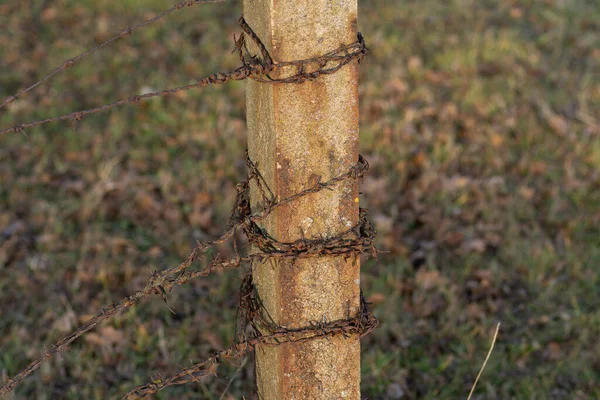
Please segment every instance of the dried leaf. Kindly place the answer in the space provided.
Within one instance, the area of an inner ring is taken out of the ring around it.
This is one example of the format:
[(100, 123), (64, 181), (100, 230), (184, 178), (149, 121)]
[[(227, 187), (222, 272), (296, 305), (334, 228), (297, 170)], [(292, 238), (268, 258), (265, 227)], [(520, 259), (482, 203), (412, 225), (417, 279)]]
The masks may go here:
[(439, 271), (427, 271), (422, 269), (417, 272), (416, 277), (416, 282), (422, 289), (427, 290), (435, 288), (445, 284), (447, 279), (440, 275)]

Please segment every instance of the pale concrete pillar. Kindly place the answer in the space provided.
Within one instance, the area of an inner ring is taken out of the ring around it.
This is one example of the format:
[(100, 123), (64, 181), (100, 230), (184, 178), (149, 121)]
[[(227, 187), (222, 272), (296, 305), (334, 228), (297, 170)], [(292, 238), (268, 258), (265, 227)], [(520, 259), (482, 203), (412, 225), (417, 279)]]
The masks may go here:
[[(334, 74), (320, 77), (314, 81), (297, 84), (269, 84), (247, 81), (247, 111), (249, 154), (276, 196), (284, 198), (310, 186), (319, 178), (324, 181), (347, 171), (358, 159), (358, 64), (354, 61)], [(331, 321), (353, 317), (359, 309), (360, 285), (359, 258), (353, 256), (346, 260), (341, 257), (329, 257), (302, 259), (293, 263), (287, 260), (257, 265), (253, 273), (258, 292), (268, 312), (275, 322), (286, 327), (301, 327), (315, 321)], [(300, 343), (289, 343), (276, 347), (258, 347), (256, 354), (257, 385), (261, 399), (360, 399), (360, 345), (357, 337), (346, 338), (337, 336), (329, 339), (318, 339)], [(357, 0), (244, 0), (244, 17), (265, 45), (275, 61), (288, 61), (317, 56), (355, 41), (357, 36)], [(358, 223), (358, 189), (356, 179), (338, 184), (333, 191), (325, 190), (276, 209), (262, 224), (275, 239), (288, 242), (303, 238), (330, 237)], [(253, 207), (262, 200), (254, 187), (251, 193)]]

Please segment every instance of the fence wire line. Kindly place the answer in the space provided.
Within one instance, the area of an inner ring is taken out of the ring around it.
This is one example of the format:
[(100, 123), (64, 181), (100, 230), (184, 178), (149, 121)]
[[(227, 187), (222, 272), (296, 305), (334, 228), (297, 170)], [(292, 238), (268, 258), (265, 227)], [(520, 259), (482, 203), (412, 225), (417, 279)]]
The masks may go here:
[[(357, 41), (317, 57), (299, 60), (278, 62), (274, 61), (262, 42), (241, 16), (239, 23), (244, 32), (238, 39), (234, 39), (235, 43), (234, 51), (238, 52), (242, 65), (232, 71), (215, 73), (197, 80), (195, 83), (177, 87), (124, 98), (101, 106), (35, 121), (22, 123), (9, 128), (0, 129), (0, 134), (15, 132), (23, 133), (25, 129), (53, 122), (69, 120), (77, 122), (90, 115), (105, 111), (126, 104), (138, 104), (142, 101), (150, 98), (174, 94), (182, 91), (225, 83), (231, 81), (237, 81), (249, 78), (264, 83), (299, 83), (315, 79), (321, 75), (333, 74), (349, 63), (355, 60), (359, 62), (363, 59), (367, 51), (363, 36), (359, 32)], [(262, 58), (249, 53), (244, 33), (250, 37), (260, 51)], [(66, 69), (65, 64), (54, 72), (26, 90), (30, 90), (46, 80), (54, 74)], [(22, 91), (4, 101), (14, 101), (14, 97), (25, 92)], [(79, 59), (96, 50), (91, 50), (75, 58)]]
[[(320, 192), (348, 179), (358, 180), (368, 168), (366, 160), (360, 156), (358, 162), (345, 173), (324, 182), (319, 182), (304, 190), (283, 199), (277, 199), (267, 194), (272, 192), (247, 154), (246, 161), (249, 171), (248, 178), (237, 185), (237, 195), (226, 230), (219, 238), (209, 241), (199, 242), (186, 259), (177, 266), (160, 272), (154, 272), (143, 288), (122, 300), (104, 308), (86, 323), (57, 342), (48, 350), (0, 387), (0, 395), (6, 395), (44, 363), (66, 349), (70, 344), (100, 323), (113, 317), (118, 313), (137, 304), (143, 299), (152, 295), (160, 295), (171, 310), (167, 300), (167, 293), (175, 286), (184, 284), (195, 278), (207, 276), (216, 270), (233, 269), (252, 262), (262, 262), (269, 258), (285, 258), (294, 259), (319, 256), (370, 254), (376, 258), (378, 250), (373, 246), (376, 231), (366, 218), (366, 210), (360, 209), (359, 224), (329, 239), (301, 239), (294, 242), (279, 242), (257, 226), (257, 222), (263, 220), (275, 209), (307, 195)], [(258, 344), (274, 345), (274, 343), (303, 341), (312, 338), (341, 334), (346, 335), (357, 333), (362, 336), (377, 327), (377, 321), (367, 310), (363, 299), (358, 315), (350, 319), (290, 330), (268, 323), (261, 317), (261, 325), (266, 326), (269, 333), (262, 336), (255, 327), (255, 336), (235, 343), (230, 347), (212, 356), (204, 362), (182, 370), (170, 378), (159, 383), (154, 382), (138, 388), (126, 395), (128, 400), (161, 390), (168, 386), (185, 383), (213, 372), (224, 359), (238, 358)], [(236, 253), (236, 257), (223, 259), (218, 256), (212, 259), (203, 270), (188, 270), (209, 248), (231, 241), (240, 230), (259, 251), (243, 256)], [(252, 180), (256, 182), (264, 202), (254, 214), (250, 209), (249, 188)], [(237, 310), (246, 317), (238, 324), (245, 326), (247, 322), (262, 314), (255, 305), (247, 305)], [(245, 297), (242, 289), (240, 299)]]
[(73, 58), (67, 60), (57, 67), (50, 73), (34, 84), (21, 90), (15, 94), (7, 97), (0, 102), (0, 109), (12, 103), (25, 94), (45, 82), (49, 80), (55, 75), (63, 71), (72, 66), (81, 59), (107, 46), (118, 39), (122, 37), (130, 35), (136, 30), (146, 26), (161, 19), (174, 11), (200, 4), (218, 3), (226, 0), (187, 0), (179, 3), (150, 19), (123, 29), (119, 33), (97, 46)]
[(127, 393), (122, 399), (127, 400), (132, 400), (141, 398), (147, 395), (156, 393), (169, 386), (185, 384), (191, 382), (198, 382), (200, 377), (214, 375), (219, 364), (226, 360), (239, 359), (255, 349), (256, 345), (277, 346), (287, 343), (302, 342), (315, 339), (340, 335), (347, 337), (355, 335), (360, 338), (367, 334), (377, 327), (378, 323), (377, 319), (368, 311), (367, 304), (361, 291), (360, 306), (356, 316), (348, 319), (329, 322), (314, 323), (308, 326), (294, 329), (286, 329), (274, 323), (265, 315), (264, 310), (252, 284), (252, 275), (248, 274), (242, 283), (240, 294), (239, 308), (247, 312), (244, 322), (252, 326), (252, 331), (249, 338), (245, 334), (229, 347), (214, 354), (202, 362), (187, 367), (183, 367), (177, 372), (165, 379), (160, 378), (144, 385), (139, 386)]
[[(14, 376), (8, 378), (0, 387), (0, 396), (7, 394), (45, 362), (67, 349), (70, 344), (102, 322), (137, 304), (143, 299), (152, 295), (160, 295), (172, 312), (166, 295), (176, 286), (182, 285), (193, 279), (207, 276), (217, 270), (232, 269), (273, 258), (294, 260), (307, 257), (332, 256), (356, 257), (364, 252), (376, 258), (378, 251), (372, 244), (377, 230), (368, 222), (366, 209), (360, 209), (358, 224), (330, 238), (302, 239), (292, 242), (279, 242), (257, 224), (278, 207), (308, 195), (329, 189), (343, 181), (360, 179), (368, 168), (368, 164), (362, 156), (348, 171), (325, 182), (318, 181), (310, 187), (283, 199), (277, 199), (246, 152), (246, 164), (249, 171), (247, 179), (236, 185), (237, 195), (225, 232), (215, 240), (199, 242), (186, 259), (178, 265), (160, 272), (154, 272), (144, 287), (119, 302), (107, 306), (79, 328), (55, 343), (52, 347)], [(369, 312), (361, 291), (359, 310), (356, 315), (343, 320), (310, 324), (304, 327), (292, 329), (280, 326), (269, 319), (256, 292), (250, 274), (243, 281), (240, 291), (235, 342), (230, 347), (214, 354), (203, 362), (182, 369), (167, 379), (159, 379), (130, 391), (124, 398), (128, 400), (155, 393), (169, 386), (197, 381), (199, 377), (214, 374), (218, 365), (225, 360), (238, 358), (260, 345), (275, 346), (291, 342), (298, 342), (337, 335), (363, 337), (378, 325), (377, 319)], [(216, 73), (201, 79), (193, 84), (127, 98), (96, 108), (23, 124), (0, 131), (0, 133), (21, 132), (26, 128), (60, 120), (78, 121), (88, 115), (128, 103), (137, 103), (148, 98), (235, 80), (252, 79), (265, 83), (298, 83), (315, 79), (321, 75), (334, 73), (353, 60), (361, 61), (367, 52), (363, 37), (359, 32), (357, 42), (339, 48), (323, 55), (303, 60), (275, 62), (263, 44), (241, 16), (239, 22), (243, 32), (234, 42), (242, 65), (233, 71)], [(82, 58), (107, 45), (127, 33), (153, 22), (178, 9), (192, 5), (218, 1), (205, 0), (199, 1), (190, 0), (179, 3), (156, 17), (131, 27), (95, 48), (70, 60), (35, 84), (0, 102), (0, 108), (33, 89)], [(208, 262), (205, 268), (196, 270), (190, 268), (209, 248), (231, 241), (241, 231), (257, 251), (240, 257), (234, 242), (235, 258), (222, 258), (217, 256)], [(262, 200), (253, 214), (250, 205), (250, 182), (255, 182)], [(246, 34), (258, 48), (260, 57), (251, 53), (247, 47)], [(252, 331), (246, 333), (248, 325)]]

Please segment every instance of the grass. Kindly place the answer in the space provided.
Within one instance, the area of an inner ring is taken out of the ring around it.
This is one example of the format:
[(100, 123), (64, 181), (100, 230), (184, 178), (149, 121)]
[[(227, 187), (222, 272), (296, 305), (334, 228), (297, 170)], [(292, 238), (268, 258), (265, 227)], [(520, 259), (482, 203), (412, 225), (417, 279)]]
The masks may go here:
[[(361, 151), (373, 166), (363, 183), (364, 199), (381, 233), (378, 245), (390, 251), (378, 261), (363, 263), (363, 286), (382, 325), (363, 341), (362, 392), (369, 399), (465, 399), (485, 356), (497, 321), (503, 323), (494, 350), (473, 399), (600, 399), (600, 314), (599, 310), (600, 212), (600, 6), (592, 1), (376, 1), (360, 4), (360, 27), (372, 52), (361, 68)], [(151, 101), (89, 118), (75, 126), (53, 124), (2, 138), (0, 153), (0, 373), (14, 374), (48, 345), (105, 305), (141, 287), (152, 271), (170, 266), (185, 257), (194, 241), (220, 234), (235, 194), (235, 183), (244, 176), (244, 84), (236, 83)], [(178, 314), (174, 317), (158, 298), (144, 303), (74, 344), (65, 356), (53, 360), (16, 390), (15, 398), (113, 399), (158, 372), (165, 375), (228, 344), (232, 338), (239, 273), (231, 272), (193, 283), (172, 293), (170, 300)], [(145, 90), (176, 86), (212, 72), (236, 67), (236, 57), (229, 55), (241, 5), (228, 3), (195, 7), (145, 29), (82, 62), (0, 114), (0, 127), (93, 106)], [(9, 0), (0, 4), (0, 96), (6, 96), (118, 30), (165, 9), (164, 1), (49, 1), (43, 5)], [(156, 398), (219, 398), (238, 366), (224, 366), (218, 376), (193, 385), (169, 389)], [(253, 367), (250, 361), (238, 374), (224, 398), (253, 398)]]

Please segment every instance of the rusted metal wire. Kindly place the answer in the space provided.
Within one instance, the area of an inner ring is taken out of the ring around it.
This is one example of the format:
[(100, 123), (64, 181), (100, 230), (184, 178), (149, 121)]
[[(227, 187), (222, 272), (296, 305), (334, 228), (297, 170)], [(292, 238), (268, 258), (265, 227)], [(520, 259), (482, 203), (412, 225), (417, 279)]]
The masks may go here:
[[(160, 379), (135, 388), (124, 396), (122, 400), (135, 400), (160, 391), (170, 386), (197, 382), (200, 377), (216, 374), (217, 367), (225, 361), (239, 359), (255, 349), (257, 345), (274, 346), (279, 346), (291, 343), (301, 342), (340, 335), (360, 338), (369, 333), (378, 326), (378, 320), (368, 311), (367, 304), (361, 292), (361, 303), (358, 313), (352, 318), (328, 322), (316, 322), (306, 327), (298, 328), (286, 328), (266, 321), (264, 317), (260, 316), (262, 308), (256, 300), (250, 275), (250, 285), (247, 279), (241, 287), (246, 287), (247, 292), (241, 292), (240, 299), (250, 298), (252, 300), (240, 301), (240, 306), (250, 313), (247, 323), (253, 326), (252, 336), (236, 342), (229, 347), (214, 354), (205, 360), (186, 368), (181, 369), (171, 376), (165, 379)], [(257, 328), (257, 320), (260, 320), (261, 328)], [(260, 333), (264, 330), (268, 333)]]
[[(10, 392), (44, 363), (66, 349), (70, 344), (100, 323), (137, 304), (143, 299), (152, 295), (160, 295), (168, 305), (166, 295), (173, 287), (184, 284), (195, 278), (207, 276), (217, 270), (233, 269), (255, 261), (263, 261), (268, 258), (300, 258), (330, 255), (345, 255), (358, 254), (366, 252), (376, 256), (377, 251), (372, 244), (376, 234), (375, 230), (366, 218), (366, 210), (361, 210), (359, 223), (346, 231), (327, 239), (301, 240), (289, 243), (277, 241), (257, 226), (256, 222), (265, 218), (276, 208), (294, 201), (302, 197), (328, 189), (342, 181), (350, 179), (359, 179), (368, 168), (368, 164), (362, 156), (348, 171), (325, 182), (319, 182), (291, 196), (281, 199), (271, 198), (261, 209), (254, 213), (250, 210), (249, 193), (250, 182), (254, 180), (258, 181), (262, 179), (255, 165), (246, 153), (246, 161), (249, 171), (248, 178), (237, 185), (238, 192), (225, 233), (215, 240), (199, 242), (186, 259), (175, 267), (151, 275), (144, 288), (118, 302), (105, 307), (86, 323), (57, 342), (48, 350), (13, 377), (8, 379), (0, 388), (0, 396)], [(243, 256), (223, 259), (218, 257), (211, 260), (204, 269), (190, 270), (191, 266), (211, 247), (231, 241), (238, 232), (243, 232), (259, 251)], [(198, 377), (199, 371), (212, 372), (221, 361), (246, 351), (258, 344), (273, 344), (273, 340), (283, 340), (286, 331), (278, 328), (265, 337), (255, 337), (244, 343), (237, 343), (229, 348), (212, 356), (203, 363), (194, 366), (193, 376)], [(290, 337), (287, 341), (301, 341), (320, 336), (329, 336), (335, 334), (350, 334), (356, 321), (350, 320), (325, 327), (307, 327), (300, 330), (289, 330)], [(158, 390), (171, 385), (184, 383), (180, 375), (161, 384), (153, 383), (144, 390)], [(243, 315), (261, 315), (253, 308), (247, 308)], [(263, 180), (262, 185), (264, 193), (271, 192)], [(375, 321), (369, 313), (369, 327)], [(192, 373), (189, 369), (185, 374)], [(364, 319), (365, 315), (359, 317)]]
[[(235, 50), (237, 50), (243, 65), (232, 71), (215, 73), (200, 79), (195, 83), (168, 89), (128, 97), (97, 107), (35, 121), (22, 123), (10, 128), (1, 129), (0, 134), (24, 132), (28, 128), (54, 122), (67, 120), (77, 122), (90, 115), (105, 111), (126, 104), (138, 104), (142, 101), (150, 98), (174, 94), (182, 91), (225, 83), (231, 81), (237, 81), (249, 78), (264, 83), (299, 83), (315, 79), (321, 75), (334, 73), (354, 60), (359, 61), (363, 59), (367, 51), (363, 37), (359, 32), (357, 42), (344, 46), (318, 57), (300, 60), (280, 62), (273, 61), (265, 46), (241, 16), (239, 23), (244, 32), (236, 42)], [(54, 74), (67, 68), (62, 66), (36, 84), (4, 100), (3, 105), (11, 102), (24, 93), (36, 87)], [(250, 56), (247, 49), (244, 34), (251, 38), (258, 48), (262, 57)], [(78, 60), (96, 50), (95, 48), (71, 60)]]
[[(224, 233), (215, 240), (199, 242), (186, 259), (178, 265), (160, 272), (154, 272), (144, 287), (119, 302), (103, 308), (90, 320), (71, 333), (55, 343), (52, 347), (14, 376), (6, 380), (0, 388), (0, 396), (7, 394), (45, 362), (65, 350), (67, 346), (102, 322), (135, 305), (145, 298), (155, 294), (161, 296), (169, 308), (166, 295), (176, 286), (182, 285), (193, 279), (206, 276), (217, 270), (232, 269), (271, 258), (284, 259), (329, 256), (357, 256), (364, 253), (377, 257), (378, 250), (372, 245), (377, 232), (367, 219), (367, 210), (360, 209), (358, 224), (332, 237), (279, 242), (256, 224), (278, 207), (292, 202), (302, 197), (328, 189), (343, 181), (360, 179), (369, 166), (362, 156), (348, 171), (325, 182), (318, 182), (287, 198), (277, 199), (246, 152), (246, 164), (249, 170), (248, 178), (237, 185), (237, 195)], [(362, 337), (374, 329), (379, 322), (369, 312), (361, 291), (360, 307), (357, 314), (347, 319), (330, 322), (315, 322), (301, 328), (289, 328), (278, 325), (268, 318), (252, 283), (252, 276), (248, 274), (240, 289), (236, 328), (236, 341), (230, 347), (214, 354), (203, 362), (182, 369), (167, 379), (160, 379), (134, 389), (123, 398), (130, 400), (155, 393), (169, 386), (197, 381), (199, 377), (214, 374), (218, 366), (225, 360), (239, 358), (259, 345), (275, 346), (337, 335)], [(193, 84), (135, 96), (95, 108), (18, 125), (12, 128), (0, 130), (0, 134), (12, 132), (23, 132), (27, 128), (61, 120), (79, 121), (87, 116), (125, 104), (136, 104), (148, 98), (176, 93), (180, 91), (249, 78), (260, 82), (273, 84), (300, 83), (315, 79), (321, 75), (332, 74), (354, 60), (361, 61), (368, 50), (360, 32), (357, 41), (320, 56), (302, 60), (275, 62), (264, 45), (244, 19), (238, 20), (244, 33), (234, 41), (242, 65), (233, 71), (216, 73), (201, 79)], [(0, 109), (72, 65), (82, 58), (106, 46), (120, 37), (162, 18), (173, 11), (192, 5), (218, 2), (223, 0), (191, 0), (181, 2), (153, 18), (128, 28), (100, 45), (64, 63), (38, 82), (3, 100)], [(192, 265), (211, 247), (231, 241), (239, 233), (243, 233), (256, 251), (241, 257), (235, 248), (236, 257), (223, 259), (219, 257), (210, 260), (203, 269), (191, 270)], [(251, 210), (249, 196), (251, 180), (255, 182), (263, 203)], [(260, 56), (252, 54), (247, 47), (246, 36), (256, 45)], [(245, 333), (249, 325), (252, 332)]]
[(218, 3), (226, 0), (187, 0), (179, 3), (150, 19), (123, 29), (118, 33), (109, 39), (97, 46), (73, 58), (64, 61), (61, 65), (57, 67), (50, 73), (37, 82), (28, 87), (21, 90), (15, 94), (6, 98), (0, 102), (0, 109), (12, 103), (26, 93), (34, 89), (38, 86), (49, 80), (55, 75), (73, 66), (81, 59), (107, 46), (118, 39), (132, 34), (136, 30), (159, 20), (173, 12), (184, 8), (200, 4)]
[(162, 294), (166, 300), (165, 293), (171, 290), (173, 286), (183, 284), (194, 278), (201, 276), (206, 276), (216, 270), (239, 267), (244, 260), (240, 258), (223, 260), (217, 259), (211, 261), (205, 269), (198, 271), (187, 271), (192, 264), (207, 250), (214, 245), (226, 242), (233, 237), (238, 227), (237, 224), (216, 240), (205, 242), (200, 242), (189, 255), (187, 259), (177, 266), (161, 272), (155, 272), (146, 283), (144, 289), (137, 291), (119, 302), (105, 307), (87, 322), (74, 331), (57, 342), (41, 356), (32, 362), (15, 376), (7, 380), (0, 388), (0, 396), (10, 392), (24, 379), (36, 370), (40, 365), (66, 349), (70, 344), (100, 323), (113, 317), (118, 313), (135, 305), (141, 300), (154, 294)]

